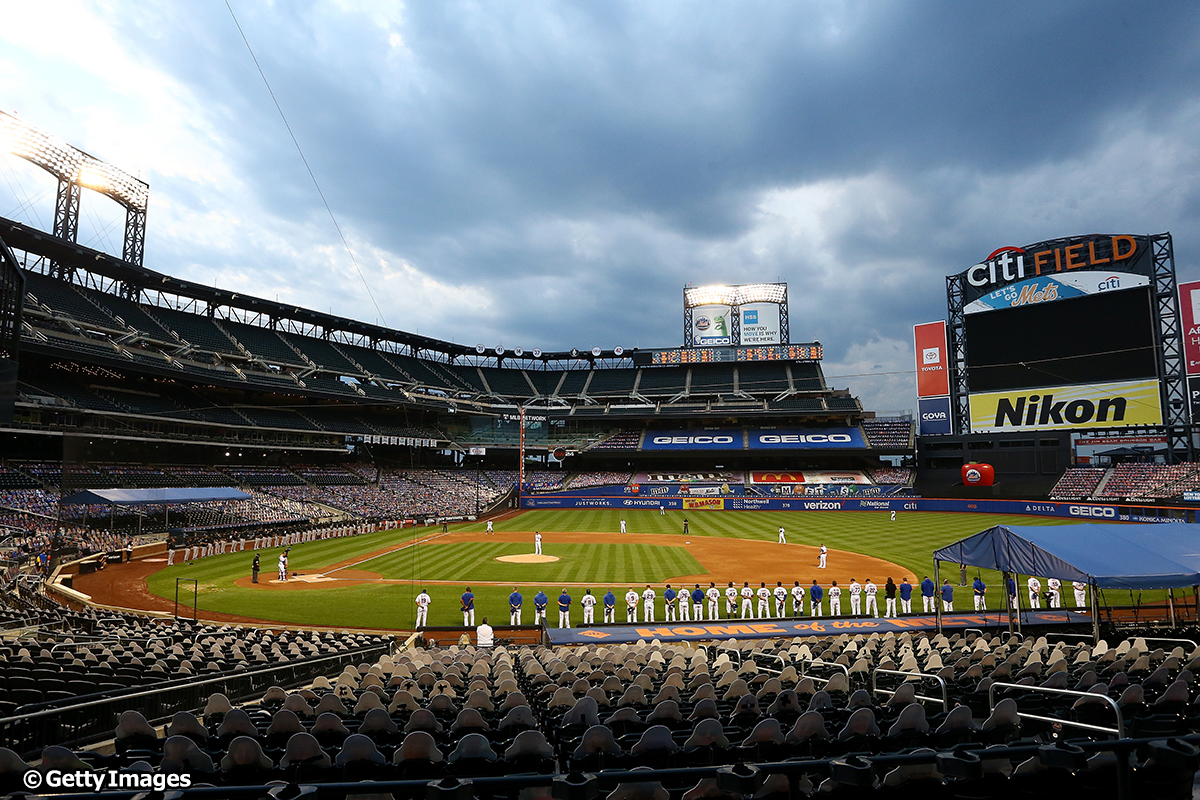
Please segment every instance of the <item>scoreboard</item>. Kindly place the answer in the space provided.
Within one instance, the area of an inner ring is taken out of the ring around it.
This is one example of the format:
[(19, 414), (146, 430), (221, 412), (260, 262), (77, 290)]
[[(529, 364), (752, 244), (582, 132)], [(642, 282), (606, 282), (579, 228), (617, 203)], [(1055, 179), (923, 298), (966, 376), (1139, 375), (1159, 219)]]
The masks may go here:
[(823, 356), (823, 348), (819, 343), (746, 347), (710, 347), (641, 351), (634, 354), (635, 364), (639, 366), (652, 365), (677, 365), (763, 361), (820, 361)]

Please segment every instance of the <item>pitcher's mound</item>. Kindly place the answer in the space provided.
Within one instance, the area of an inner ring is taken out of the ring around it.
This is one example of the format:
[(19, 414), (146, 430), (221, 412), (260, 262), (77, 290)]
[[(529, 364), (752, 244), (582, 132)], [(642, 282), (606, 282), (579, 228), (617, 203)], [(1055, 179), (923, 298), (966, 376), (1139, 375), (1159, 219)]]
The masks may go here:
[(524, 554), (497, 557), (493, 560), (506, 563), (519, 563), (523, 564), (538, 563), (546, 563), (558, 561), (559, 557), (544, 555)]

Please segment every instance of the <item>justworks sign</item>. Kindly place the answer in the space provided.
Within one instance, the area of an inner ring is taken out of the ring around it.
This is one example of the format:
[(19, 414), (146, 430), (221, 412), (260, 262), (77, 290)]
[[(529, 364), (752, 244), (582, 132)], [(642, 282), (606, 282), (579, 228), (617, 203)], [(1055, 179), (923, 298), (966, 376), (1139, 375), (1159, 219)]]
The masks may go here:
[(1111, 427), (1138, 425), (1159, 425), (1162, 421), (1157, 380), (1136, 381), (974, 394), (970, 396), (971, 427), (973, 432)]
[(1086, 269), (1136, 273), (1146, 275), (1152, 274), (1153, 260), (1148, 237), (1125, 235), (1094, 235), (1047, 241), (1021, 247), (1008, 246), (997, 249), (982, 262), (970, 267), (962, 274), (967, 284), (966, 300), (970, 302), (982, 295), (1010, 284), (1045, 275)]

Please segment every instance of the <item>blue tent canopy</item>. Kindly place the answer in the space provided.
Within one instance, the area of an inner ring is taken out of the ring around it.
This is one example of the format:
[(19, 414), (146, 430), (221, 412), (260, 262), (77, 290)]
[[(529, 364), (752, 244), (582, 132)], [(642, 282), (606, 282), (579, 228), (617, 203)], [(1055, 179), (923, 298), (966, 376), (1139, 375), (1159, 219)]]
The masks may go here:
[(230, 487), (206, 487), (200, 488), (110, 489), (81, 491), (63, 499), (63, 505), (131, 505), (176, 504), (222, 500), (240, 500), (247, 499), (251, 496), (238, 489)]
[(935, 551), (934, 559), (984, 568), (1090, 583), (1099, 588), (1124, 589), (1165, 589), (1200, 585), (1200, 524), (1174, 523), (1133, 525), (996, 526)]

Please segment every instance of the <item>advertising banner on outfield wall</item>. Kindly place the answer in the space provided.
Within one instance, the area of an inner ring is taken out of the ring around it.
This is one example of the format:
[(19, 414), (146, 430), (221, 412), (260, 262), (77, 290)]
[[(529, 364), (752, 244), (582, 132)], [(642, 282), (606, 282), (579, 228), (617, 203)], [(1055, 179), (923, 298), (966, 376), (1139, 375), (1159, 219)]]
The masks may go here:
[(1015, 390), (1011, 391), (970, 394), (971, 428), (973, 432), (993, 432), (1080, 429), (1162, 424), (1158, 381), (1144, 380)]
[(737, 312), (740, 317), (739, 345), (744, 346), (774, 345), (781, 344), (781, 308), (778, 304), (762, 302), (739, 305)]
[(872, 481), (862, 472), (857, 470), (837, 471), (821, 471), (806, 470), (802, 471), (757, 471), (751, 472), (750, 482), (757, 484), (859, 484), (870, 485)]
[(821, 429), (805, 428), (751, 429), (748, 433), (748, 445), (750, 450), (774, 449), (854, 449), (867, 447), (860, 428), (844, 428), (825, 428)]
[(725, 506), (725, 498), (684, 498), (682, 501), (682, 506), (684, 510), (724, 510)]
[(914, 341), (916, 360), (918, 398), (949, 396), (949, 382), (946, 324), (944, 320), (914, 326)]
[(951, 403), (949, 397), (935, 397), (933, 398), (919, 398), (918, 403), (918, 434), (922, 436), (927, 435), (943, 435), (952, 433), (951, 412)]
[(708, 472), (661, 472), (637, 473), (630, 483), (637, 484), (658, 483), (705, 484), (744, 483), (744, 473), (739, 470), (721, 470)]
[(697, 347), (732, 345), (732, 307), (727, 305), (703, 305), (692, 308), (692, 325), (693, 345)]
[(705, 429), (703, 430), (675, 431), (648, 431), (643, 439), (642, 451), (679, 450), (743, 450), (743, 434), (741, 429)]

